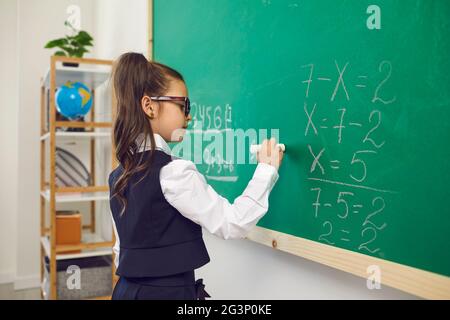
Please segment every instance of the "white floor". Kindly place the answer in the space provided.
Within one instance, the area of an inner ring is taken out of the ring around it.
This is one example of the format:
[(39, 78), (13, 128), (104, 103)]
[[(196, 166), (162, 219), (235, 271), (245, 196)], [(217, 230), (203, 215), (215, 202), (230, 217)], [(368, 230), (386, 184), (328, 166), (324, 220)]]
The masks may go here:
[(29, 289), (21, 290), (14, 290), (14, 284), (10, 283), (12, 284), (4, 284), (0, 285), (0, 300), (40, 300), (40, 289), (38, 288)]

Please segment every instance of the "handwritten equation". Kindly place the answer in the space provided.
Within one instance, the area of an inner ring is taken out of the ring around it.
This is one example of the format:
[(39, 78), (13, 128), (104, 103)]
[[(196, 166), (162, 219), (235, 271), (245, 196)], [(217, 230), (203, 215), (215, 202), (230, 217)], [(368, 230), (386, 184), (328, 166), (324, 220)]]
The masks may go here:
[[(383, 257), (384, 253), (377, 240), (388, 226), (386, 219), (386, 196), (398, 192), (369, 184), (376, 173), (368, 164), (382, 156), (384, 147), (388, 142), (383, 135), (383, 114), (380, 106), (396, 105), (397, 97), (385, 89), (389, 87), (393, 69), (392, 62), (385, 60), (379, 63), (376, 69), (378, 74), (369, 75), (363, 74), (352, 76), (346, 73), (350, 66), (349, 62), (341, 64), (334, 60), (334, 74), (324, 74), (319, 66), (308, 64), (302, 66), (305, 75), (302, 81), (305, 90), (303, 108), (306, 123), (303, 133), (308, 141), (306, 153), (310, 156), (309, 174), (307, 180), (311, 187), (313, 201), (311, 205), (313, 218), (317, 220), (320, 231), (317, 235), (318, 241), (332, 245), (339, 245), (366, 253)], [(351, 116), (351, 100), (356, 95), (360, 104), (363, 96), (363, 110), (358, 110), (357, 115), (368, 109), (365, 117), (357, 119)], [(325, 142), (330, 142), (331, 137), (334, 148), (328, 148)], [(322, 89), (312, 91), (319, 83)], [(382, 78), (374, 85), (372, 80)], [(359, 225), (356, 231), (354, 225)]]
[[(210, 106), (194, 102), (192, 104), (192, 129), (187, 132), (202, 138), (210, 136), (212, 141), (214, 135), (220, 135), (224, 137), (226, 133), (232, 131), (232, 107), (230, 104)], [(197, 147), (198, 152), (202, 152), (203, 159), (206, 166), (205, 175), (208, 180), (231, 182), (237, 181), (238, 177), (235, 172), (234, 159), (225, 159), (224, 150), (217, 150), (212, 143), (207, 145), (202, 149), (203, 145)]]

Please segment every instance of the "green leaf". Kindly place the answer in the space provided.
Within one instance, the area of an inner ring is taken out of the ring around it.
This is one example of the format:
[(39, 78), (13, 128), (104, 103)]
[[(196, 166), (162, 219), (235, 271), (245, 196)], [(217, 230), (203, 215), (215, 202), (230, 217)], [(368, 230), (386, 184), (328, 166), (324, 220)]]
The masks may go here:
[(93, 46), (92, 42), (88, 40), (74, 40), (74, 43), (73, 44), (78, 47), (91, 46)]
[(90, 52), (89, 51), (83, 48), (78, 48), (80, 49), (75, 50), (75, 55), (79, 57), (81, 57), (85, 54), (84, 53)]
[(75, 39), (79, 45), (83, 46), (87, 46), (88, 45), (92, 46), (92, 37), (88, 34), (85, 32), (83, 31), (81, 32), (75, 36)]
[(68, 56), (73, 56), (75, 52), (75, 49), (73, 47), (69, 46), (63, 46), (60, 48), (67, 52)]
[[(64, 56), (77, 57), (81, 57), (90, 50), (85, 47), (93, 47), (93, 38), (88, 32), (81, 30), (77, 34), (73, 35), (66, 35), (65, 38), (56, 39), (51, 41), (46, 44), (45, 48), (52, 48), (57, 47), (61, 49), (55, 53), (55, 55)], [(75, 33), (76, 31), (67, 19), (64, 23), (64, 25), (72, 29)]]
[(66, 51), (67, 51), (71, 50), (71, 46), (69, 45), (64, 45), (60, 46), (60, 48)]
[(56, 39), (48, 42), (45, 46), (44, 48), (48, 48), (61, 47), (63, 45), (65, 45), (69, 42), (64, 38), (59, 38), (61, 39)]
[(80, 31), (77, 35), (76, 37), (79, 39), (88, 40), (93, 40), (93, 38), (85, 31)]
[(69, 40), (69, 45), (73, 46), (74, 47), (78, 47), (79, 45), (76, 39), (73, 39)]

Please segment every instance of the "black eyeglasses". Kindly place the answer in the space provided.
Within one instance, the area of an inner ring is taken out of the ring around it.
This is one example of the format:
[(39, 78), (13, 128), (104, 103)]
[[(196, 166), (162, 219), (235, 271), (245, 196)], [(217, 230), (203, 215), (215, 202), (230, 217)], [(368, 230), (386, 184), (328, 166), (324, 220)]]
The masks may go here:
[(159, 101), (179, 102), (183, 102), (184, 104), (183, 106), (185, 115), (186, 117), (189, 115), (190, 111), (190, 101), (188, 97), (184, 97), (166, 96), (154, 96), (156, 97), (151, 97), (152, 100)]

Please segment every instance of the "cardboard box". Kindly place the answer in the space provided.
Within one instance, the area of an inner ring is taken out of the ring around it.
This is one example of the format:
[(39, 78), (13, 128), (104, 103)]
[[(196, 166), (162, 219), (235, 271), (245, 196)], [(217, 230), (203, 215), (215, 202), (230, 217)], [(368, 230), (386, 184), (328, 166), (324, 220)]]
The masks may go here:
[[(78, 245), (81, 243), (82, 229), (82, 219), (81, 214), (77, 211), (56, 211), (56, 245)], [(81, 252), (79, 249), (75, 251), (65, 252), (67, 253), (77, 253)]]

